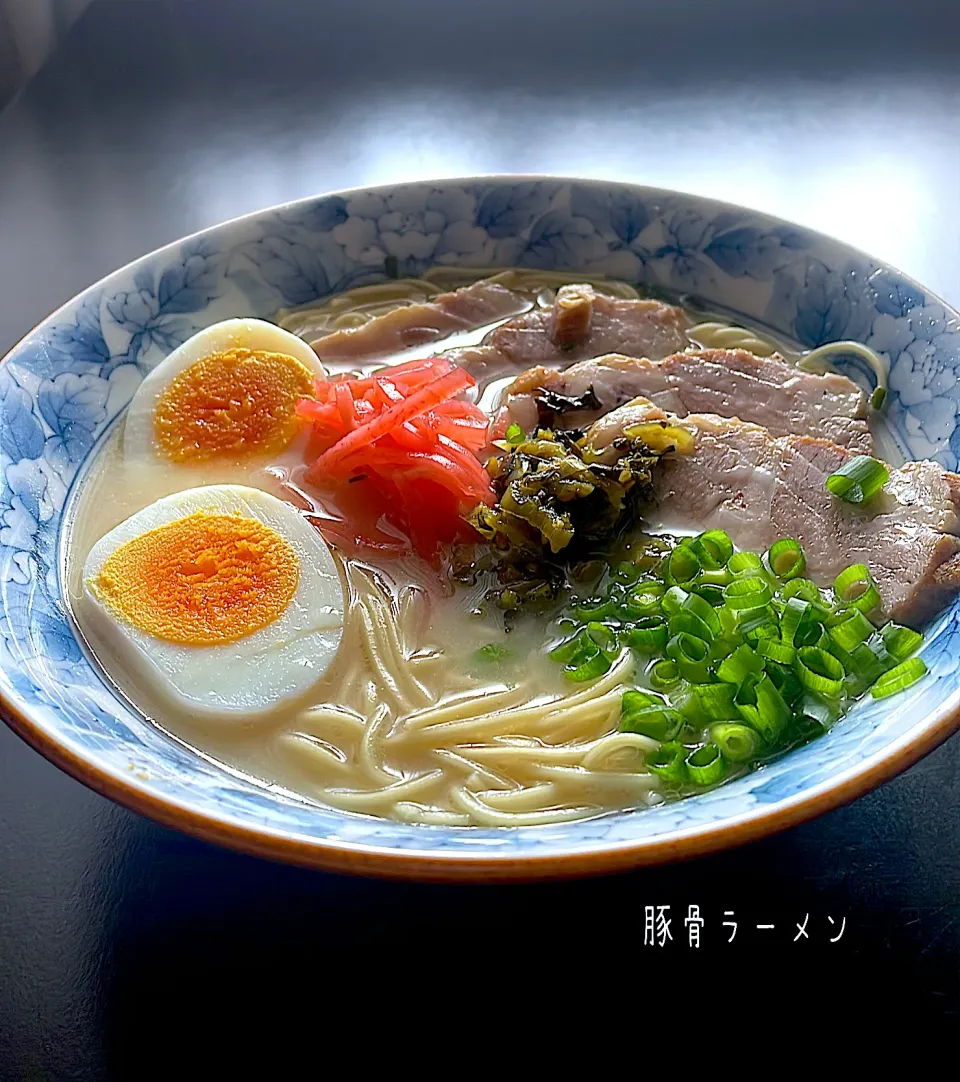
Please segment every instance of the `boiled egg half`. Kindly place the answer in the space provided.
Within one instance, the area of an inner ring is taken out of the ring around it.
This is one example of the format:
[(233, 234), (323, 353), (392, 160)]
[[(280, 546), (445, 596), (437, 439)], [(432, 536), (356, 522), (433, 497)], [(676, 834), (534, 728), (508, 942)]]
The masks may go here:
[(275, 325), (258, 319), (230, 319), (203, 329), (174, 350), (145, 377), (129, 403), (122, 444), (125, 457), (140, 461), (150, 459), (183, 465), (196, 465), (218, 461), (234, 461), (278, 453), (290, 445), (302, 426), (295, 410), (298, 399), (312, 395), (314, 380), (324, 378), (322, 363), (306, 342)]
[(191, 712), (231, 717), (262, 714), (305, 692), (322, 676), (337, 651), (343, 632), (345, 598), (332, 554), (319, 534), (293, 507), (265, 492), (239, 485), (214, 485), (182, 491), (154, 502), (113, 529), (94, 545), (84, 564), (81, 599), (83, 621), (131, 680), (144, 685)]

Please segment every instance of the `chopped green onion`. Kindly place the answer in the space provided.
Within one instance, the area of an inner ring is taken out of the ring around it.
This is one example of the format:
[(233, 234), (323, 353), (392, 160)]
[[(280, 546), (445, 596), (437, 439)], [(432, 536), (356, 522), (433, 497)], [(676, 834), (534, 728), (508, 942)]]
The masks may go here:
[(727, 565), (728, 570), (735, 575), (744, 574), (753, 574), (764, 570), (762, 560), (757, 554), (747, 551), (740, 552), (735, 552), (730, 558)]
[(611, 667), (611, 660), (598, 650), (595, 655), (579, 664), (572, 664), (564, 667), (564, 676), (572, 682), (584, 682), (598, 678), (608, 672)]
[(791, 645), (778, 641), (774, 638), (761, 638), (757, 643), (757, 654), (783, 665), (791, 665), (795, 659), (796, 649)]
[(523, 442), (525, 438), (525, 434), (520, 425), (513, 423), (507, 427), (505, 435), (506, 441), (510, 444), (516, 446)]
[(587, 599), (575, 607), (574, 612), (575, 617), (581, 622), (597, 621), (616, 616), (616, 602), (609, 597)]
[(754, 691), (758, 716), (760, 734), (770, 744), (775, 743), (790, 720), (793, 713), (769, 675), (764, 675), (757, 683)]
[(739, 712), (746, 722), (756, 730), (767, 744), (772, 745), (776, 743), (791, 716), (791, 711), (776, 686), (768, 675), (752, 676), (741, 686), (735, 701)]
[(797, 634), (809, 610), (810, 602), (799, 597), (790, 597), (786, 602), (780, 617), (780, 636), (782, 641), (790, 646), (795, 644)]
[(878, 607), (881, 599), (873, 579), (866, 565), (861, 563), (849, 566), (838, 575), (834, 583), (834, 594), (840, 604), (858, 609), (866, 615)]
[(488, 664), (500, 662), (512, 655), (512, 651), (505, 647), (497, 643), (488, 643), (474, 651), (473, 657), (476, 662)]
[(661, 707), (666, 705), (666, 701), (662, 696), (640, 689), (632, 689), (624, 692), (621, 698), (621, 710), (622, 714), (635, 713), (653, 707)]
[(766, 671), (786, 702), (791, 705), (804, 694), (804, 688), (793, 669), (776, 663), (772, 663), (766, 667)]
[(587, 632), (590, 638), (605, 655), (612, 659), (619, 655), (619, 646), (617, 634), (610, 628), (600, 622), (592, 622), (587, 625)]
[(670, 554), (668, 558), (668, 575), (671, 581), (678, 584), (685, 584), (694, 579), (701, 569), (700, 559), (689, 545), (678, 545)]
[(726, 531), (719, 529), (713, 529), (704, 532), (693, 538), (689, 543), (690, 549), (695, 552), (702, 566), (710, 571), (725, 567), (733, 554), (734, 548), (733, 543)]
[(881, 676), (871, 688), (871, 694), (875, 699), (886, 698), (912, 685), (922, 678), (928, 671), (927, 665), (920, 657), (913, 657), (902, 662)]
[(711, 639), (721, 632), (720, 618), (710, 602), (696, 593), (690, 593), (682, 604), (681, 611), (688, 611), (694, 614), (709, 629)]
[(834, 702), (828, 701), (813, 693), (807, 692), (804, 696), (800, 706), (800, 711), (803, 716), (810, 718), (825, 727), (837, 720), (840, 714), (839, 706)]
[(867, 643), (863, 643), (852, 650), (849, 654), (850, 663), (849, 668), (849, 675), (855, 677), (860, 691), (864, 690), (878, 679), (886, 669), (892, 668), (895, 661), (891, 658), (891, 664), (885, 664), (870, 647)]
[(772, 593), (769, 583), (758, 576), (750, 576), (734, 580), (724, 588), (724, 595), (727, 606), (735, 610), (746, 610), (766, 606), (772, 598)]
[(666, 645), (666, 654), (676, 662), (681, 676), (693, 683), (703, 683), (707, 681), (707, 666), (706, 661), (710, 646), (703, 640), (684, 631), (670, 638)]
[(687, 770), (685, 761), (688, 750), (680, 743), (669, 742), (661, 744), (659, 748), (649, 753), (646, 757), (645, 764), (648, 770), (668, 782), (676, 784), (681, 782), (685, 779)]
[(779, 638), (779, 627), (775, 613), (768, 605), (757, 608), (740, 611), (739, 629), (744, 638), (750, 642), (755, 643), (764, 638)]
[(822, 604), (822, 595), (815, 583), (806, 578), (794, 578), (787, 582), (783, 589), (782, 594), (785, 601), (795, 597), (813, 603)]
[(685, 632), (695, 636), (709, 643), (713, 640), (714, 634), (704, 621), (687, 608), (682, 608), (679, 612), (670, 617), (669, 622), (670, 636)]
[(722, 661), (717, 670), (717, 677), (724, 682), (740, 686), (748, 675), (758, 673), (763, 670), (763, 662), (749, 645), (741, 644), (731, 654)]
[(666, 690), (674, 688), (680, 683), (681, 679), (676, 662), (671, 659), (665, 658), (657, 661), (653, 664), (649, 672), (649, 680), (651, 687), (657, 690)]
[(708, 683), (691, 685), (689, 691), (690, 696), (695, 702), (702, 717), (709, 722), (729, 720), (737, 717), (737, 711), (734, 704), (735, 690), (734, 686), (730, 684)]
[(723, 757), (733, 763), (745, 762), (754, 758), (760, 749), (760, 739), (756, 731), (748, 726), (737, 722), (722, 722), (709, 727), (710, 740), (718, 746)]
[(872, 393), (870, 399), (871, 408), (875, 410), (880, 410), (885, 402), (886, 394), (886, 388), (882, 386), (877, 386)]
[(627, 645), (648, 654), (661, 650), (666, 644), (669, 636), (667, 621), (661, 616), (653, 616), (643, 618), (636, 622), (634, 626), (624, 634), (624, 640)]
[(670, 707), (660, 706), (629, 713), (624, 712), (621, 719), (620, 731), (637, 733), (661, 741), (674, 739), (685, 721), (679, 711)]
[(663, 612), (669, 617), (679, 611), (687, 597), (687, 591), (678, 586), (671, 586), (664, 594), (661, 601), (661, 607)]
[[(859, 609), (854, 608), (843, 611), (838, 622), (828, 629), (829, 636), (840, 649), (849, 652), (872, 635), (874, 631), (873, 625)], [(922, 642), (922, 637), (918, 637)]]
[(717, 609), (717, 611), (721, 626), (721, 632), (724, 637), (731, 639), (740, 639), (740, 622), (738, 614), (735, 610), (728, 608), (725, 603)]
[(717, 666), (733, 653), (737, 646), (741, 645), (738, 639), (721, 636), (714, 640), (710, 644), (710, 652), (708, 656), (708, 664), (712, 666)]
[(826, 487), (831, 494), (850, 503), (859, 504), (869, 499), (878, 492), (889, 479), (889, 473), (885, 465), (878, 460), (869, 456), (859, 455), (846, 462), (842, 467), (827, 478)]
[(816, 647), (802, 647), (798, 650), (795, 664), (797, 674), (802, 684), (809, 690), (832, 697), (838, 696), (842, 691), (842, 682), (845, 674), (841, 662), (823, 649)]
[(563, 641), (550, 652), (549, 656), (553, 661), (564, 664), (572, 661), (586, 651), (592, 653), (590, 649), (592, 644), (587, 631), (583, 628), (573, 636)]
[(790, 580), (802, 576), (806, 568), (806, 560), (800, 545), (795, 539), (789, 538), (777, 540), (767, 553), (767, 561), (772, 572), (782, 580)]
[(884, 645), (891, 656), (899, 662), (904, 661), (917, 651), (923, 642), (923, 636), (919, 633), (910, 628), (890, 622), (880, 630)]
[(620, 608), (621, 614), (628, 619), (637, 619), (659, 613), (665, 589), (662, 583), (655, 581), (644, 581), (634, 585), (628, 590), (621, 603)]
[(686, 759), (687, 772), (691, 780), (698, 785), (705, 786), (714, 784), (723, 778), (725, 771), (725, 764), (720, 749), (716, 744), (710, 743), (695, 750)]
[(702, 573), (692, 585), (696, 595), (704, 600), (713, 608), (721, 608), (724, 604), (723, 588), (727, 583), (715, 584), (703, 581), (704, 577)]

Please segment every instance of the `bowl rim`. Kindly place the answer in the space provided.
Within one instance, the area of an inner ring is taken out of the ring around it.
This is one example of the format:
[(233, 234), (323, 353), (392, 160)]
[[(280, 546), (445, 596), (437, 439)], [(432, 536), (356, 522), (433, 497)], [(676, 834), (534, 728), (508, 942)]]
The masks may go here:
[[(697, 857), (781, 832), (848, 803), (909, 768), (960, 728), (960, 698), (951, 708), (944, 705), (920, 731), (909, 731), (870, 758), (839, 775), (770, 805), (753, 809), (739, 820), (682, 828), (663, 838), (652, 837), (613, 843), (593, 843), (581, 850), (541, 854), (519, 853), (460, 853), (411, 849), (291, 835), (270, 827), (255, 827), (194, 809), (180, 801), (159, 796), (102, 767), (53, 738), (0, 687), (0, 718), (26, 743), (67, 774), (103, 796), (162, 825), (247, 854), (340, 873), (449, 882), (482, 879), (488, 882), (560, 879), (609, 873)], [(781, 225), (795, 225), (810, 235), (891, 270), (923, 292), (928, 300), (954, 312), (956, 308), (896, 267), (830, 235), (762, 211), (699, 194), (617, 180), (549, 174), (495, 173), (399, 181), (323, 192), (268, 206), (207, 226), (140, 255), (91, 284), (53, 310), (11, 347), (0, 361), (1, 366), (45, 324), (141, 262), (175, 250), (194, 239), (272, 214), (305, 206), (327, 198), (391, 191), (401, 187), (438, 187), (444, 184), (521, 183), (547, 182), (619, 187), (654, 197), (705, 201), (722, 210), (745, 211)]]

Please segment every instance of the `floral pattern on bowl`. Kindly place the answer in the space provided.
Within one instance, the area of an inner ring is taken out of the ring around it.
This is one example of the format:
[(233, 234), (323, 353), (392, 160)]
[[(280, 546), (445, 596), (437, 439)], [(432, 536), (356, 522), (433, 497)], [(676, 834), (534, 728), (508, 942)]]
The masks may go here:
[(898, 272), (831, 239), (754, 212), (672, 192), (613, 183), (513, 177), (407, 184), (313, 198), (226, 223), (146, 256), (97, 284), (46, 320), (11, 352), (0, 370), (0, 688), (8, 721), (43, 752), (99, 790), (164, 822), (257, 852), (330, 867), (432, 876), (570, 874), (689, 854), (766, 833), (845, 800), (906, 766), (954, 728), (960, 698), (960, 603), (932, 627), (922, 653), (933, 674), (910, 692), (888, 702), (862, 702), (824, 738), (718, 790), (659, 808), (623, 812), (583, 822), (518, 830), (411, 826), (327, 809), (266, 788), (197, 756), (139, 717), (105, 684), (80, 647), (62, 601), (63, 515), (74, 485), (148, 370), (196, 330), (228, 316), (271, 316), (282, 306), (302, 304), (387, 275), (418, 275), (432, 265), (530, 267), (604, 273), (673, 293), (692, 293), (704, 303), (812, 347), (844, 337), (866, 342), (889, 361), (889, 423), (908, 456), (934, 458), (951, 470), (959, 465), (960, 323), (957, 313)]

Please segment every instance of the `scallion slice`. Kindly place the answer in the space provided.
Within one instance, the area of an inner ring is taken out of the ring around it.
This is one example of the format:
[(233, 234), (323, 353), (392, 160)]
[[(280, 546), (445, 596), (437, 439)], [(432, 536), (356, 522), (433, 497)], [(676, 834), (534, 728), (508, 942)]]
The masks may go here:
[(792, 538), (785, 538), (779, 540), (772, 545), (767, 554), (767, 561), (771, 571), (780, 579), (786, 581), (802, 576), (806, 568), (806, 560), (799, 542)]
[(619, 646), (618, 637), (615, 631), (601, 622), (590, 622), (587, 626), (587, 632), (590, 638), (596, 645), (602, 653), (612, 660), (619, 655)]
[(721, 681), (735, 685), (739, 687), (744, 681), (748, 675), (761, 672), (764, 666), (762, 660), (748, 644), (741, 644), (718, 665), (717, 676)]
[(685, 780), (687, 772), (686, 761), (687, 749), (680, 743), (666, 742), (646, 756), (645, 765), (650, 772), (662, 778), (669, 783), (678, 784)]
[(700, 786), (706, 786), (714, 784), (722, 779), (726, 771), (724, 760), (719, 747), (713, 743), (708, 743), (697, 749), (687, 756), (686, 763), (687, 772), (691, 781)]
[(874, 631), (873, 625), (859, 609), (851, 608), (840, 614), (840, 620), (828, 628), (829, 636), (840, 649), (849, 652), (872, 635)]
[[(715, 584), (703, 581), (705, 575), (701, 574), (692, 586), (697, 596), (701, 598), (709, 604), (712, 608), (719, 609), (724, 605), (725, 601), (723, 593), (723, 588), (728, 583)], [(727, 578), (729, 582), (729, 576)]]
[(714, 607), (704, 598), (697, 593), (691, 592), (683, 602), (681, 611), (688, 611), (695, 615), (709, 630), (711, 639), (721, 632), (720, 619)]
[(663, 584), (655, 580), (644, 580), (632, 585), (627, 591), (620, 604), (620, 614), (628, 619), (637, 619), (658, 614), (661, 607), (661, 600), (665, 592), (665, 588)]
[(704, 621), (690, 610), (684, 607), (677, 613), (670, 617), (669, 622), (670, 636), (685, 632), (702, 639), (709, 644), (714, 639), (714, 634)]
[(495, 664), (500, 662), (511, 656), (512, 652), (510, 649), (498, 643), (490, 642), (474, 651), (473, 657), (476, 662), (487, 664)]
[(724, 588), (724, 595), (727, 606), (737, 611), (763, 607), (767, 605), (772, 598), (772, 593), (769, 583), (764, 579), (755, 575), (736, 579)]
[(651, 666), (648, 676), (651, 687), (655, 690), (663, 691), (672, 689), (678, 686), (681, 680), (680, 672), (675, 661), (668, 658), (664, 658), (657, 661)]
[(741, 551), (733, 553), (727, 564), (728, 570), (735, 575), (753, 574), (764, 570), (762, 560), (757, 554), (749, 551)]
[(795, 664), (797, 674), (803, 686), (812, 691), (832, 697), (838, 697), (842, 691), (842, 682), (845, 674), (842, 663), (826, 651), (818, 647), (801, 647), (797, 652)]
[(598, 678), (608, 672), (611, 667), (611, 662), (607, 656), (598, 650), (594, 656), (578, 664), (571, 664), (564, 667), (564, 677), (572, 682), (586, 682)]
[(783, 665), (792, 665), (796, 655), (796, 650), (793, 646), (771, 637), (758, 639), (756, 650), (759, 655)]
[(708, 670), (706, 661), (709, 651), (707, 642), (686, 632), (682, 632), (672, 637), (667, 643), (665, 650), (666, 654), (675, 661), (681, 676), (692, 683), (703, 683), (708, 681)]
[(661, 602), (661, 610), (669, 617), (679, 611), (687, 597), (687, 591), (678, 586), (671, 586), (663, 595)]
[(813, 603), (822, 604), (822, 595), (816, 584), (809, 579), (800, 577), (792, 579), (786, 583), (782, 591), (782, 596), (785, 601), (795, 597)]
[(890, 622), (879, 631), (884, 644), (889, 654), (899, 662), (904, 661), (917, 651), (923, 642), (923, 636), (919, 633), (910, 628)]
[(574, 610), (574, 615), (580, 622), (598, 621), (616, 616), (616, 603), (614, 599), (608, 596), (589, 598), (579, 603)]
[(714, 722), (734, 719), (738, 716), (734, 702), (735, 690), (734, 685), (722, 683), (692, 684), (689, 689), (689, 694), (695, 700), (700, 716), (708, 722)]
[(688, 545), (678, 545), (670, 554), (667, 564), (669, 578), (673, 583), (685, 585), (697, 576), (701, 569), (701, 564), (696, 552)]
[(754, 758), (760, 749), (761, 742), (758, 733), (749, 726), (735, 722), (720, 722), (709, 727), (710, 740), (717, 745), (724, 758), (733, 763), (746, 762)]
[(870, 689), (872, 697), (876, 699), (886, 698), (911, 686), (928, 673), (928, 667), (920, 657), (913, 657), (902, 662), (882, 675)]
[(889, 479), (889, 473), (886, 466), (878, 460), (869, 456), (861, 455), (848, 460), (842, 467), (827, 478), (826, 487), (831, 494), (852, 504), (863, 503), (877, 493)]
[(689, 542), (689, 546), (696, 554), (703, 568), (710, 570), (714, 570), (725, 567), (733, 554), (734, 548), (733, 543), (726, 531), (719, 529), (712, 529), (699, 534)]
[(774, 611), (768, 605), (758, 608), (740, 611), (739, 630), (743, 637), (750, 643), (755, 643), (764, 638), (779, 638), (779, 625)]
[(881, 598), (867, 565), (861, 563), (849, 566), (838, 575), (834, 583), (834, 593), (837, 600), (841, 605), (855, 608), (868, 615), (879, 606)]
[(505, 435), (506, 442), (514, 446), (518, 445), (524, 441), (525, 435), (523, 430), (519, 424), (513, 423), (507, 427)]
[(667, 621), (661, 616), (643, 617), (635, 623), (633, 627), (624, 633), (623, 637), (625, 644), (644, 653), (651, 654), (661, 650), (666, 645), (669, 635)]

